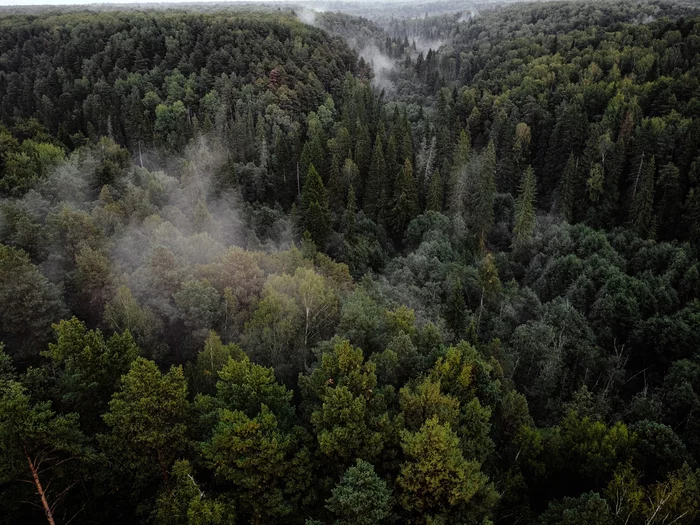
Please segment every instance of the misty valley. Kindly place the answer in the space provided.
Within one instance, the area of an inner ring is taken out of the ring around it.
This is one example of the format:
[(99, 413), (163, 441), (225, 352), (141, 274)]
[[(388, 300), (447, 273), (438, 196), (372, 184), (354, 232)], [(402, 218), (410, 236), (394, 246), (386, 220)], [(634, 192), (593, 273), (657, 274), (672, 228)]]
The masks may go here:
[(0, 524), (304, 525), (689, 525), (700, 523), (700, 4), (693, 0), (578, 0), (527, 2), (388, 0), (378, 2), (332, 1), (0, 6)]

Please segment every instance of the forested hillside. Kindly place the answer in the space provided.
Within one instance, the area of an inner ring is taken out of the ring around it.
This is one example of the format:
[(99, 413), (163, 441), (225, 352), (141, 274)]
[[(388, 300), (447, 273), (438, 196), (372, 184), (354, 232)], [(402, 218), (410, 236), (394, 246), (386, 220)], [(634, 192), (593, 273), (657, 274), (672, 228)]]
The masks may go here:
[(417, 18), (368, 20), (344, 14), (265, 10), (25, 11), (0, 15), (0, 523), (319, 524), (690, 525), (700, 520), (700, 15), (689, 3), (621, 2), (519, 4)]

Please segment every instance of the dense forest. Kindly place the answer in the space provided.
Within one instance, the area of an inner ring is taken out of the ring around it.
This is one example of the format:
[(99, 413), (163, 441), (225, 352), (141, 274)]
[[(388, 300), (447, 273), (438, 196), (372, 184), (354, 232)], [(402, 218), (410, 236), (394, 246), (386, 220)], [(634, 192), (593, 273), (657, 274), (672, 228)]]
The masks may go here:
[(310, 12), (307, 6), (196, 6), (174, 9), (9, 9), (0, 13), (0, 524), (268, 524), (691, 525), (700, 521), (700, 9), (693, 2), (574, 1), (506, 5), (388, 4), (331, 3), (338, 11)]

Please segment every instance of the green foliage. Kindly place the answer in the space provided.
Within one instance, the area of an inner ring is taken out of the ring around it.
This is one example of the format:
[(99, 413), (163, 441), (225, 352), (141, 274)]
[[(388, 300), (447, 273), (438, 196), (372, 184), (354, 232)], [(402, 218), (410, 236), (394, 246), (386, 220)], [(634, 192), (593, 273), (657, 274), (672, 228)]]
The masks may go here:
[(338, 524), (376, 525), (389, 515), (391, 491), (383, 480), (377, 476), (372, 465), (358, 458), (355, 465), (347, 469), (337, 486), (332, 491), (332, 496), (326, 502), (326, 508), (336, 516)]
[[(402, 433), (402, 448), (407, 459), (402, 465), (397, 482), (401, 492), (398, 499), (406, 510), (419, 512), (423, 518), (445, 516), (471, 510), (477, 516), (482, 512), (487, 512), (495, 496), (493, 487), (488, 483), (488, 478), (481, 472), (479, 462), (465, 460), (459, 448), (459, 440), (448, 424), (442, 424), (434, 415), (418, 431), (413, 433), (406, 431)], [(469, 509), (470, 502), (477, 496), (485, 500), (485, 508), (477, 504), (474, 509)]]
[(7, 346), (8, 353), (21, 361), (37, 356), (41, 348), (51, 339), (51, 325), (66, 315), (66, 310), (59, 287), (49, 281), (29, 259), (26, 253), (0, 244), (0, 302), (3, 306), (0, 312), (0, 338)]
[(82, 415), (84, 424), (94, 425), (99, 421), (99, 417), (106, 409), (111, 395), (119, 385), (120, 377), (129, 371), (131, 363), (138, 357), (139, 351), (128, 331), (121, 334), (114, 334), (107, 341), (99, 330), (89, 332), (84, 324), (74, 317), (70, 320), (65, 320), (54, 326), (58, 342), (49, 344), (49, 350), (42, 354), (52, 362), (58, 376), (58, 387), (61, 394), (61, 404), (64, 408)]
[(218, 373), (220, 380), (216, 383), (217, 397), (226, 408), (232, 411), (240, 411), (253, 418), (260, 410), (261, 405), (265, 405), (277, 417), (287, 421), (294, 412), (290, 404), (292, 395), (284, 386), (277, 383), (274, 376), (274, 371), (251, 362), (246, 356), (239, 360), (230, 359)]
[(274, 519), (279, 519), (290, 513), (292, 509), (286, 495), (285, 482), (294, 475), (290, 470), (297, 468), (305, 468), (303, 461), (293, 461), (294, 445), (292, 436), (281, 431), (276, 417), (265, 405), (261, 405), (260, 412), (254, 417), (250, 418), (240, 411), (232, 411), (225, 409), (220, 412), (219, 421), (210, 440), (202, 444), (202, 454), (208, 466), (216, 476), (232, 484), (237, 490), (238, 506), (244, 511), (250, 514), (252, 522), (257, 523)]
[[(466, 21), (453, 3), (385, 5), (335, 5), (306, 26), (289, 7), (189, 6), (186, 12), (14, 10), (0, 20), (0, 341), (0, 523), (67, 522), (189, 523), (400, 523), (566, 523), (689, 524), (697, 522), (700, 445), (700, 261), (698, 8), (688, 0), (669, 2), (564, 2), (492, 6)], [(381, 74), (346, 45), (351, 38), (358, 49), (375, 49), (394, 64)]]
[(302, 224), (303, 228), (310, 233), (311, 237), (316, 244), (323, 247), (327, 241), (330, 234), (330, 213), (328, 207), (328, 202), (325, 188), (321, 179), (313, 164), (310, 164), (304, 185), (301, 198), (301, 212), (303, 221)]
[(513, 232), (513, 245), (516, 250), (529, 241), (535, 226), (535, 209), (536, 183), (534, 170), (529, 166), (523, 177), (516, 202)]
[(102, 441), (109, 454), (120, 464), (120, 468), (128, 471), (137, 479), (151, 483), (160, 477), (166, 486), (169, 481), (169, 469), (176, 459), (188, 449), (187, 422), (189, 406), (187, 399), (187, 384), (181, 367), (174, 368), (162, 375), (154, 362), (138, 357), (131, 365), (129, 372), (122, 377), (121, 388), (113, 395), (103, 419), (111, 432), (102, 436)]
[(158, 498), (156, 509), (156, 522), (165, 525), (231, 525), (235, 523), (235, 510), (233, 504), (221, 499), (213, 500), (207, 497), (193, 477), (193, 470), (188, 460), (177, 460), (172, 469), (173, 484), (171, 488), (166, 489)]

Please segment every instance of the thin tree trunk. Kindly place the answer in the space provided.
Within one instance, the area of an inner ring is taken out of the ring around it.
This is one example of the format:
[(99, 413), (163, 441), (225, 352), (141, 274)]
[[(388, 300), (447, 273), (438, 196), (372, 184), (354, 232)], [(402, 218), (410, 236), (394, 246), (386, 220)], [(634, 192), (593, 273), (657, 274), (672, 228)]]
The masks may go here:
[(27, 459), (30, 470), (32, 474), (33, 480), (37, 489), (37, 492), (40, 497), (45, 514), (50, 525), (55, 525), (55, 523), (51, 509), (46, 497), (45, 493), (40, 481), (37, 469), (30, 457), (25, 450), (25, 455)]

